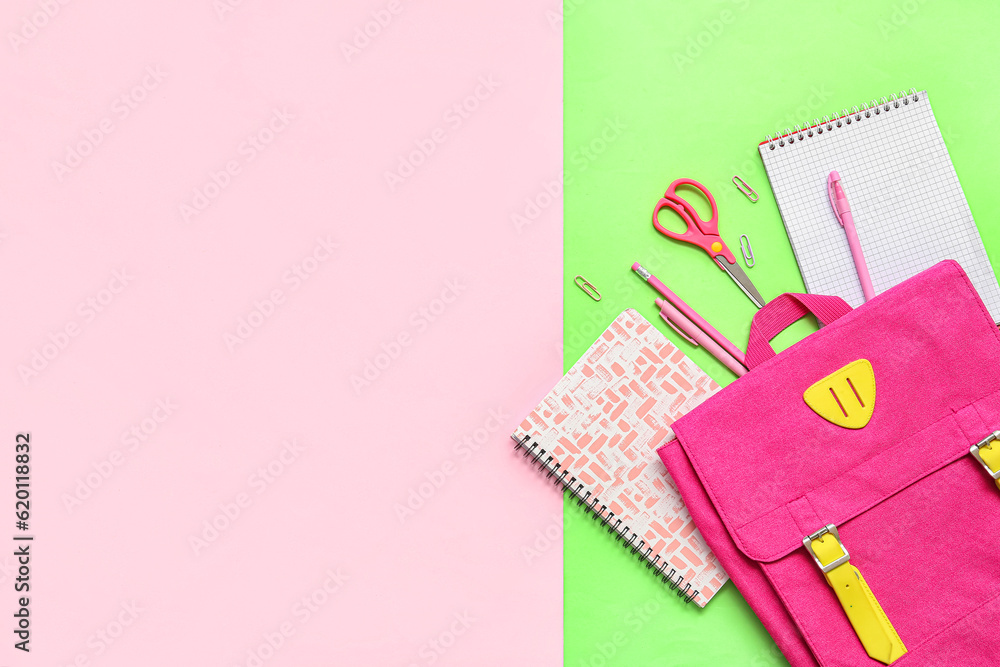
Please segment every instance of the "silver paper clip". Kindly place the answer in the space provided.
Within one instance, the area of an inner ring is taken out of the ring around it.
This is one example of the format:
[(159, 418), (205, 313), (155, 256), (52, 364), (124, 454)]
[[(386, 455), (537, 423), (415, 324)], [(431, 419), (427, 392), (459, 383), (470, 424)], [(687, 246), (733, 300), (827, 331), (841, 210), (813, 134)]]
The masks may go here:
[(752, 203), (756, 203), (760, 197), (757, 194), (743, 179), (738, 176), (734, 176), (732, 180), (737, 187)]
[(581, 275), (577, 275), (574, 280), (574, 283), (591, 298), (595, 301), (600, 301), (602, 297), (599, 291), (586, 279)]
[(755, 264), (755, 259), (750, 242), (749, 238), (746, 234), (740, 235), (740, 246), (747, 268), (752, 268)]

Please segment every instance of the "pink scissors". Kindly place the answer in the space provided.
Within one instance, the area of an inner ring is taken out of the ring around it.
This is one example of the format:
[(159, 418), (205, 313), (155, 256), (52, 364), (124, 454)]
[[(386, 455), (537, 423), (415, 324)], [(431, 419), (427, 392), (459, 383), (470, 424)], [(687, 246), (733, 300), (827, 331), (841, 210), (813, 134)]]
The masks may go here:
[[(653, 224), (658, 231), (673, 239), (692, 244), (701, 248), (723, 269), (758, 308), (762, 308), (765, 302), (763, 298), (737, 262), (735, 257), (718, 233), (719, 218), (717, 204), (712, 194), (705, 186), (691, 179), (676, 179), (668, 188), (664, 196), (656, 204), (653, 214)], [(710, 220), (703, 220), (692, 205), (676, 193), (677, 186), (688, 185), (697, 189), (706, 196), (711, 205), (712, 216)], [(688, 228), (682, 233), (675, 232), (666, 228), (659, 223), (658, 218), (660, 211), (665, 208), (669, 208), (679, 215)]]

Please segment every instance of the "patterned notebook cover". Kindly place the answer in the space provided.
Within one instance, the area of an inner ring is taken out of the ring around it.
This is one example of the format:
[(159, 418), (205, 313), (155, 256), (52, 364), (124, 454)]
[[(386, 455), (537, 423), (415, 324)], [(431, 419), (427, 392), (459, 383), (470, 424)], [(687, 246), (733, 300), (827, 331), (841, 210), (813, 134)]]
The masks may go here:
[(511, 435), (520, 442), (527, 436), (583, 485), (581, 496), (591, 492), (645, 542), (641, 551), (653, 548), (647, 558), (670, 562), (665, 572), (674, 569), (695, 592), (694, 602), (703, 607), (729, 578), (703, 541), (655, 449), (674, 436), (670, 424), (720, 389), (718, 385), (634, 309), (624, 310)]

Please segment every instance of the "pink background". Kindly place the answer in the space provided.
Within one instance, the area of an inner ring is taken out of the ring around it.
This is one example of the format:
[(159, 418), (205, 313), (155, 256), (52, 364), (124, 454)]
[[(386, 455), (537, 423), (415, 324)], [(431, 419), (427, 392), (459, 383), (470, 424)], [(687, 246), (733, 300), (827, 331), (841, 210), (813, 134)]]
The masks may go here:
[[(8, 502), (0, 553), (12, 554), (14, 533), (31, 534), (31, 655), (15, 651), (9, 629), (15, 604), (13, 555), (0, 556), (0, 609), (7, 619), (0, 660), (13, 665), (376, 665), (561, 664), (561, 502), (513, 451), (507, 434), (561, 375), (561, 200), (518, 229), (511, 218), (561, 173), (561, 31), (549, 23), (558, 2), (462, 3), (205, 0), (167, 4), (17, 0), (4, 4), (0, 170), (0, 306), (5, 317), (0, 375), (0, 493)], [(22, 430), (31, 433), (31, 517), (27, 533), (14, 530), (14, 438)], [(421, 144), (430, 155), (391, 188), (385, 176)], [(350, 54), (343, 50), (367, 25), (374, 36)]]

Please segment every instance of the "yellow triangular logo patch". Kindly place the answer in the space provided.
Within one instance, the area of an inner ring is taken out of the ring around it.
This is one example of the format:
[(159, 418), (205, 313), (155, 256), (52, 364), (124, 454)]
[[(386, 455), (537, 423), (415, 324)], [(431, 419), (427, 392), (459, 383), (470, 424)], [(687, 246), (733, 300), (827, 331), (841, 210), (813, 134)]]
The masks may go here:
[(834, 424), (851, 429), (861, 429), (867, 425), (873, 413), (876, 395), (875, 377), (871, 363), (865, 359), (860, 359), (845, 366), (812, 385), (804, 393), (804, 399), (808, 406), (821, 417)]

